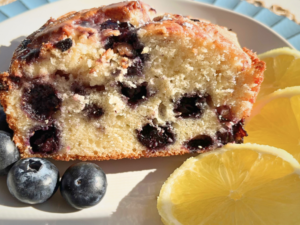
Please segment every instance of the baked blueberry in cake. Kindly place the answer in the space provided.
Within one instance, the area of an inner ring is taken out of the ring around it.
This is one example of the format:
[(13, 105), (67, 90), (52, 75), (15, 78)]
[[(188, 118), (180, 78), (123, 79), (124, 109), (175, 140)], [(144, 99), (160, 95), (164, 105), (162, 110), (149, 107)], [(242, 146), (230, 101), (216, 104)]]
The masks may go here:
[(178, 155), (194, 152), (199, 153), (215, 149), (229, 143), (241, 143), (247, 134), (243, 127), (243, 121), (249, 115), (262, 81), (265, 65), (252, 51), (240, 47), (235, 33), (204, 20), (172, 14), (156, 16), (153, 8), (141, 2), (135, 1), (115, 4), (78, 12), (72, 12), (57, 19), (51, 19), (43, 26), (24, 40), (14, 53), (9, 71), (0, 75), (1, 103), (4, 107), (9, 125), (14, 131), (14, 140), (23, 157), (47, 157), (59, 160), (101, 160)]

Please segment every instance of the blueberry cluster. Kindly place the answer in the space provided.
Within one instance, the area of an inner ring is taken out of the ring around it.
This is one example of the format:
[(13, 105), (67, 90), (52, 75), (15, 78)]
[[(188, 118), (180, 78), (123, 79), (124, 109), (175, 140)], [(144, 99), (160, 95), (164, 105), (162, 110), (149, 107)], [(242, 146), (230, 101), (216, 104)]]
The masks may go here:
[[(2, 109), (0, 112), (0, 125), (3, 130), (0, 131), (0, 175), (7, 175), (7, 186), (11, 194), (20, 201), (27, 204), (37, 204), (45, 202), (53, 196), (60, 186), (61, 196), (72, 206), (77, 209), (84, 209), (98, 204), (105, 195), (107, 184), (106, 176), (102, 169), (97, 164), (86, 162), (77, 163), (68, 168), (60, 180), (60, 175), (56, 166), (48, 160), (39, 158), (32, 158), (20, 159), (19, 151), (12, 140), (12, 132), (7, 125), (5, 113)], [(34, 150), (37, 148), (45, 152), (51, 151), (51, 148), (55, 148), (55, 141), (53, 141), (55, 130), (53, 127), (46, 131), (40, 130), (36, 133), (42, 132), (42, 134), (38, 134), (38, 138), (31, 139)]]
[[(247, 136), (247, 132), (243, 129), (243, 119), (232, 126), (227, 127), (227, 123), (233, 123), (234, 117), (230, 106), (226, 105), (223, 105), (214, 109), (217, 117), (225, 131), (221, 132), (219, 131), (213, 136), (209, 136), (204, 134), (198, 135), (182, 144), (191, 152), (194, 152), (211, 148), (216, 143), (219, 147), (228, 143), (243, 143), (243, 137)], [(195, 93), (194, 94), (186, 93), (180, 98), (173, 101), (175, 117), (182, 119), (197, 119), (201, 118), (207, 107), (214, 108), (211, 97), (208, 93), (203, 94)], [(167, 126), (156, 126), (150, 123), (143, 126), (141, 130), (136, 130), (138, 139), (140, 143), (151, 151), (160, 150), (175, 142), (175, 133), (171, 123), (167, 121)], [(132, 96), (136, 96), (133, 93)]]
[[(132, 59), (132, 65), (127, 68), (127, 72), (125, 76), (130, 78), (137, 77), (143, 77), (144, 62), (148, 59), (148, 55), (142, 53), (144, 47), (138, 38), (137, 33), (137, 29), (131, 24), (127, 22), (119, 22), (111, 20), (108, 20), (100, 25), (100, 30), (104, 30), (108, 29), (115, 30), (120, 30), (120, 36), (112, 36), (107, 38), (106, 42), (105, 49), (112, 49), (117, 52), (121, 55)], [(121, 83), (117, 84), (120, 88), (120, 92), (127, 100), (128, 105), (133, 107), (146, 100), (152, 95), (148, 92), (151, 92), (147, 89), (148, 83), (144, 82), (140, 84), (136, 84), (136, 88), (126, 86), (125, 84)], [(125, 52), (119, 51), (120, 46), (125, 46), (130, 50)], [(118, 70), (111, 75), (118, 76)]]
[(39, 158), (25, 158), (27, 159), (22, 159), (16, 162), (9, 171), (7, 177), (7, 184), (9, 191), (15, 198), (24, 203), (29, 204), (37, 204), (45, 202), (53, 196), (59, 187), (62, 196), (71, 206), (77, 209), (84, 209), (98, 204), (102, 199), (106, 191), (107, 183), (106, 176), (102, 169), (97, 164), (86, 162), (77, 163), (66, 170), (61, 180), (59, 172), (56, 166), (48, 160)]

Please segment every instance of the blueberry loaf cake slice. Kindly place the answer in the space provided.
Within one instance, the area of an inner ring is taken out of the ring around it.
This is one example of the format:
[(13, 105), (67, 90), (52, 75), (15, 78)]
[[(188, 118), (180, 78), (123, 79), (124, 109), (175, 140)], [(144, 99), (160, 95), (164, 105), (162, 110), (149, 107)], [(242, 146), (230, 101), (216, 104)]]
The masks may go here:
[(204, 20), (170, 14), (155, 16), (155, 10), (142, 2), (133, 1), (115, 4), (78, 12), (73, 12), (56, 19), (51, 19), (37, 31), (26, 38), (16, 50), (12, 59), (9, 71), (0, 75), (0, 97), (6, 113), (9, 125), (14, 131), (14, 140), (23, 157), (47, 157), (59, 160), (100, 160), (178, 155), (193, 152), (203, 152), (215, 149), (229, 142), (241, 143), (247, 134), (243, 127), (243, 121), (249, 115), (262, 81), (265, 64), (257, 58), (256, 54), (245, 48), (241, 48), (234, 33)]

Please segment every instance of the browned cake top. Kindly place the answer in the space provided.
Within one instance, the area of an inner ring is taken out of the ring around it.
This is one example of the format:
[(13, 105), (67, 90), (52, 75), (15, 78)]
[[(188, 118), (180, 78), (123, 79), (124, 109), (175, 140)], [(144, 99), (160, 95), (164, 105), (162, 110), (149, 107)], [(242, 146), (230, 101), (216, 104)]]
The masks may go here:
[[(18, 64), (26, 63), (35, 60), (40, 56), (42, 57), (44, 51), (48, 51), (54, 47), (58, 48), (67, 49), (68, 45), (71, 45), (70, 40), (63, 40), (68, 37), (73, 36), (77, 33), (87, 34), (90, 38), (94, 38), (96, 32), (100, 34), (100, 40), (105, 42), (108, 36), (114, 35), (118, 35), (117, 31), (103, 29), (103, 23), (108, 20), (122, 22), (128, 22), (134, 26), (139, 26), (151, 21), (151, 17), (157, 12), (148, 5), (139, 1), (131, 1), (129, 2), (123, 2), (77, 12), (70, 12), (56, 19), (51, 18), (38, 30), (27, 37), (18, 47), (14, 53), (12, 60), (12, 64), (9, 71), (11, 75), (21, 77), (22, 75), (18, 69), (20, 65)], [(110, 26), (109, 21), (106, 26)], [(62, 40), (64, 42), (59, 43)]]

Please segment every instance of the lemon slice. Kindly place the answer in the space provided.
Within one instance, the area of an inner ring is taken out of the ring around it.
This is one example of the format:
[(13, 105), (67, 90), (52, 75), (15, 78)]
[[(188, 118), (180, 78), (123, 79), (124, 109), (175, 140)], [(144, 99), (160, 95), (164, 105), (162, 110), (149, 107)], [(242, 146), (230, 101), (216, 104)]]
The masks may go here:
[(281, 90), (279, 90), (267, 96), (256, 102), (252, 111), (251, 117), (246, 120), (245, 126), (248, 136), (244, 138), (244, 143), (253, 143), (269, 145), (286, 150), (290, 153), (300, 162), (300, 87), (291, 87)]
[(299, 164), (290, 154), (283, 150), (268, 146), (264, 146), (255, 144), (247, 144), (239, 145), (229, 144), (219, 150), (201, 154), (199, 156), (190, 158), (170, 176), (161, 189), (157, 204), (158, 210), (164, 224), (169, 225), (273, 225), (294, 225), (299, 224), (300, 218), (300, 173)]
[(266, 70), (264, 73), (264, 80), (261, 86), (261, 89), (258, 95), (257, 99), (259, 99), (266, 95), (271, 93), (279, 89), (282, 89), (288, 87), (296, 86), (300, 86), (300, 66), (299, 68), (300, 60), (300, 52), (286, 47), (285, 48), (275, 49), (259, 55), (260, 59), (266, 62)]

